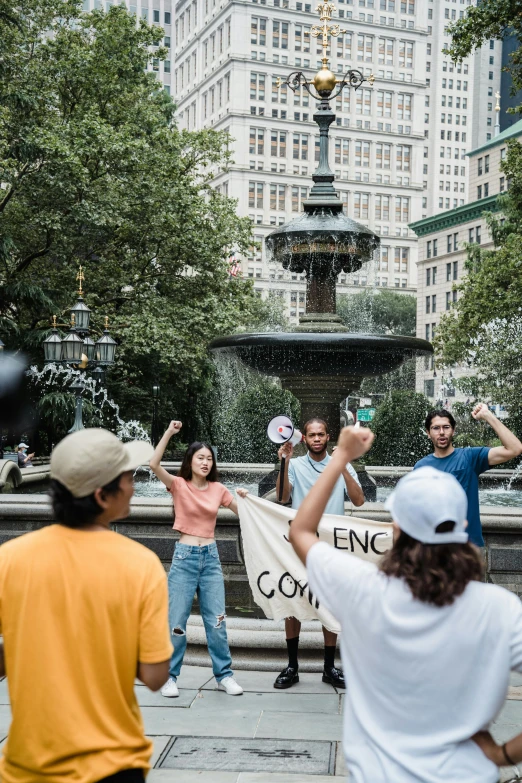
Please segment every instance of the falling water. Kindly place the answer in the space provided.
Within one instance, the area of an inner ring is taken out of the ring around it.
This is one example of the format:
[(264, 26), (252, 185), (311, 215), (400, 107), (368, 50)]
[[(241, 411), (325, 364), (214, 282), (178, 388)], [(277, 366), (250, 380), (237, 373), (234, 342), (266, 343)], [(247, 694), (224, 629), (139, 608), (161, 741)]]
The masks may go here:
[(102, 411), (106, 406), (115, 417), (117, 424), (117, 435), (123, 442), (136, 439), (150, 441), (150, 437), (148, 433), (138, 420), (125, 421), (121, 418), (119, 406), (109, 397), (106, 389), (98, 386), (95, 380), (89, 377), (85, 373), (70, 367), (50, 363), (45, 365), (41, 371), (35, 366), (31, 366), (26, 374), (35, 382), (48, 387), (55, 381), (59, 381), (62, 387), (69, 387), (75, 382), (81, 382), (86, 392), (90, 394), (92, 402)]

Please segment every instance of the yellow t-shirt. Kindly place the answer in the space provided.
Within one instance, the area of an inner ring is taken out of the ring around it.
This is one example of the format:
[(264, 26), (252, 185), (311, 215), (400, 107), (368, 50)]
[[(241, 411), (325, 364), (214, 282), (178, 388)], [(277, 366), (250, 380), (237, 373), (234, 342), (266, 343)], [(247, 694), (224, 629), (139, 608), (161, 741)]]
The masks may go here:
[(4, 637), (6, 671), (13, 718), (0, 766), (1, 783), (92, 783), (123, 769), (138, 768), (148, 769), (153, 744), (144, 736), (142, 717), (133, 691), (138, 662), (157, 663), (169, 659), (172, 649), (168, 626), (168, 602), (166, 576), (157, 556), (145, 547), (113, 531), (79, 531), (56, 524), (10, 541), (0, 547), (0, 629)]

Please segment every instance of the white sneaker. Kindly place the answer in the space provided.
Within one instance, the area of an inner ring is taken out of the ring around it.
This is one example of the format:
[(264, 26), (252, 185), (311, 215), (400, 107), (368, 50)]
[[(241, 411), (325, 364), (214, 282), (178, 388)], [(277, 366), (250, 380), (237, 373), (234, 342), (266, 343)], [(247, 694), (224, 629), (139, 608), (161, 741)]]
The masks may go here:
[(235, 696), (243, 694), (243, 690), (241, 686), (237, 683), (233, 676), (228, 676), (220, 681), (218, 684), (218, 689), (223, 690), (229, 695), (233, 695)]
[(169, 698), (175, 698), (179, 696), (179, 690), (177, 686), (176, 680), (171, 677), (170, 676), (168, 680), (164, 685), (161, 690), (161, 696)]

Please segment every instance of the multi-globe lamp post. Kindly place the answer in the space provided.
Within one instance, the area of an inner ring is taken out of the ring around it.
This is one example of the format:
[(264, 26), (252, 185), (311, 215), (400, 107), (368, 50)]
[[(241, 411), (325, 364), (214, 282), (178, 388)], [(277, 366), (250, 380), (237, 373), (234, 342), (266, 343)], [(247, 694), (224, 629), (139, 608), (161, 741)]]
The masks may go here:
[[(75, 304), (70, 310), (71, 319), (69, 331), (65, 337), (61, 337), (57, 327), (57, 317), (53, 315), (53, 328), (50, 335), (43, 341), (45, 363), (69, 366), (80, 370), (91, 369), (91, 376), (100, 383), (104, 380), (107, 368), (114, 364), (116, 347), (116, 343), (109, 333), (108, 326), (108, 317), (105, 317), (104, 331), (95, 343), (90, 336), (91, 331), (90, 326), (91, 309), (85, 304), (83, 297), (83, 283), (85, 278), (81, 266), (76, 278), (79, 282), (78, 298)], [(82, 417), (84, 384), (80, 374), (71, 386), (76, 395), (75, 418), (74, 423), (69, 432), (74, 432), (84, 428)]]

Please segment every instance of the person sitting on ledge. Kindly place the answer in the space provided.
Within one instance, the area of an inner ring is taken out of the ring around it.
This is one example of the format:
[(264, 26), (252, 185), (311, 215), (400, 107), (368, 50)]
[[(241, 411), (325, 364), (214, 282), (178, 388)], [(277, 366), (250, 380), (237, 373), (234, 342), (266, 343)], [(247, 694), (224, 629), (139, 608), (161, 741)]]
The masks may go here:
[[(292, 498), (292, 508), (298, 509), (307, 493), (316, 482), (331, 459), (326, 449), (330, 438), (327, 422), (319, 418), (313, 418), (304, 423), (303, 434), (308, 451), (305, 456), (292, 459), (293, 447), (288, 441), (278, 451), (279, 460), (286, 456), (284, 489), (282, 502), (286, 503)], [(345, 491), (353, 504), (359, 507), (363, 505), (365, 498), (355, 470), (348, 462), (332, 491), (325, 513), (344, 516)], [(289, 659), (288, 666), (279, 674), (274, 683), (275, 689), (286, 689), (299, 682), (298, 665), (298, 651), (301, 622), (293, 617), (285, 619), (286, 641)], [(337, 635), (323, 627), (324, 645), (324, 665), (322, 681), (338, 688), (345, 688), (343, 671), (335, 666), (335, 659)], [(278, 476), (276, 487), (278, 495), (280, 478)]]
[(17, 449), (18, 467), (21, 469), (27, 467), (33, 467), (32, 458), (36, 455), (33, 453), (27, 454), (28, 445), (22, 442), (18, 445)]
[(344, 428), (334, 456), (300, 507), (290, 529), (289, 540), (302, 562), (306, 564), (310, 588), (341, 624), (341, 653), (347, 680), (343, 735), (343, 747), (351, 783), (441, 783), (461, 781), (468, 783), (497, 783), (499, 767), (522, 762), (522, 734), (498, 746), (486, 729), (501, 710), (508, 691), (510, 669), (522, 673), (522, 604), (516, 595), (499, 586), (481, 582), (483, 568), (479, 550), (469, 542), (466, 530), (467, 500), (465, 492), (453, 475), (427, 467), (417, 469), (402, 478), (385, 504), (393, 520), (394, 544), (377, 565), (318, 541), (316, 532), (332, 490), (346, 463), (368, 452), (374, 437), (369, 429)]

